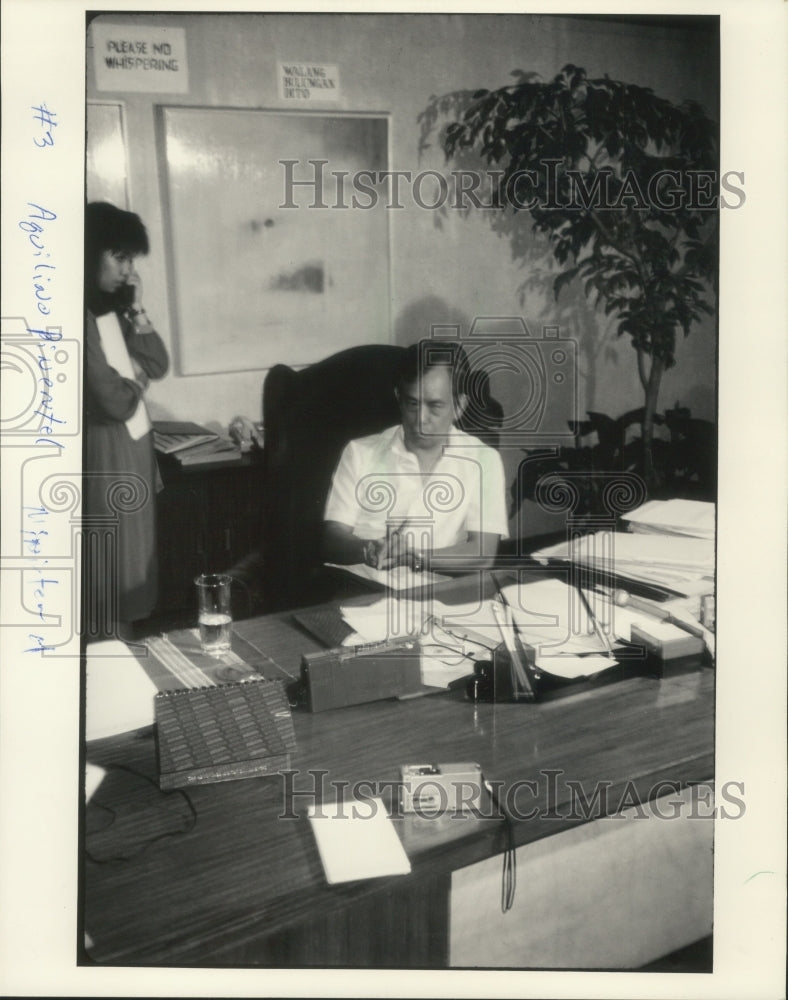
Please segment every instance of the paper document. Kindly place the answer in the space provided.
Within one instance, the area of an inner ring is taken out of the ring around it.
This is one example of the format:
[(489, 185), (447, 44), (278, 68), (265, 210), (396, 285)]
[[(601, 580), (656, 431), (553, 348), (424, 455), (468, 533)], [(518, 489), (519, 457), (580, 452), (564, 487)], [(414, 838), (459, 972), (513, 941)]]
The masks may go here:
[[(381, 598), (372, 604), (361, 607), (347, 606), (341, 609), (343, 618), (354, 631), (355, 641), (374, 642), (406, 636), (417, 637), (422, 647), (422, 682), (430, 686), (447, 687), (453, 681), (472, 673), (474, 659), (489, 658), (489, 651), (502, 643), (501, 627), (489, 599), (460, 605)], [(612, 664), (605, 638), (614, 639), (607, 600), (593, 591), (584, 591), (588, 606), (582, 599), (578, 591), (561, 580), (549, 578), (521, 585), (513, 584), (503, 588), (502, 593), (510, 608), (513, 625), (503, 626), (516, 631), (522, 641), (534, 647), (538, 654), (555, 662), (556, 670), (545, 661), (545, 668), (562, 676), (580, 676), (592, 673)], [(616, 635), (628, 640), (632, 613), (615, 607)], [(600, 654), (603, 662), (599, 663), (589, 654)], [(578, 663), (571, 662), (565, 657), (580, 658)], [(467, 631), (473, 639), (461, 639)], [(596, 623), (589, 611), (588, 604), (596, 617)], [(626, 631), (618, 632), (619, 623)]]
[(605, 642), (599, 635), (585, 605), (576, 589), (557, 579), (546, 579), (519, 586), (515, 585), (504, 588), (503, 592), (511, 609), (513, 619), (522, 640), (533, 646), (543, 653), (572, 653), (577, 654), (606, 652)]
[(682, 499), (652, 500), (622, 517), (628, 522), (632, 531), (636, 532), (685, 535), (700, 538), (709, 539), (713, 538), (715, 529), (715, 503)]
[(533, 554), (534, 558), (546, 562), (551, 559), (577, 563), (607, 574), (613, 573), (621, 578), (661, 586), (680, 594), (689, 595), (707, 593), (711, 590), (714, 574), (714, 539), (659, 533), (598, 532), (542, 549)]
[(434, 645), (429, 643), (422, 646), (420, 663), (422, 684), (429, 686), (447, 689), (451, 683), (471, 675), (474, 670), (474, 658), (464, 654), (458, 643), (456, 647)]
[(89, 803), (94, 793), (101, 783), (106, 774), (106, 770), (99, 766), (86, 761), (85, 768), (85, 802)]
[(410, 873), (411, 865), (381, 798), (374, 797), (366, 800), (349, 800), (309, 807), (308, 815), (328, 883), (332, 884), (376, 877)]
[[(96, 322), (102, 347), (107, 363), (125, 378), (136, 380), (132, 363), (116, 313), (111, 312), (96, 318)], [(139, 440), (152, 429), (143, 397), (140, 396), (135, 412), (125, 423), (132, 440)]]
[(328, 563), (332, 567), (345, 570), (365, 579), (378, 583), (390, 589), (398, 591), (409, 590), (416, 590), (432, 584), (448, 580), (451, 577), (431, 572), (425, 572), (417, 573), (405, 566), (400, 566), (390, 570), (379, 570), (364, 564), (342, 565)]
[(339, 608), (344, 621), (361, 637), (361, 642), (375, 642), (409, 636), (416, 637), (421, 634), (424, 618), (427, 613), (427, 606), (422, 602), (384, 597), (372, 604), (363, 606), (355, 606), (351, 605)]
[(344, 621), (355, 630), (342, 643), (349, 646), (398, 638), (411, 637), (420, 644), (422, 684), (431, 687), (447, 688), (452, 682), (472, 673), (475, 659), (489, 656), (488, 648), (481, 644), (459, 638), (441, 628), (439, 621), (429, 621), (436, 612), (437, 603), (411, 601), (389, 597), (365, 606), (348, 606), (340, 609)]
[(116, 639), (86, 645), (86, 741), (115, 735), (151, 725), (154, 721), (154, 698), (157, 692), (157, 688), (128, 646)]
[(556, 676), (568, 679), (575, 679), (586, 676), (591, 676), (617, 664), (616, 660), (606, 655), (599, 654), (586, 656), (568, 655), (542, 655), (536, 657), (536, 664), (537, 668)]

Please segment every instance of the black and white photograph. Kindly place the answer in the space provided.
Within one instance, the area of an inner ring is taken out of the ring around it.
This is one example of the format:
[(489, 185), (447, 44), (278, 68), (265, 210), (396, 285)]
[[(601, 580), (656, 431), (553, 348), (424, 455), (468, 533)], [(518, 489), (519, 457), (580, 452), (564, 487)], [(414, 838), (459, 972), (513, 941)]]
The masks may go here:
[(3, 791), (0, 986), (12, 995), (83, 995), (784, 997), (785, 947), (785, 414), (786, 7), (776, 1), (478, 7), (298, 9), (64, 5), (13, 1), (3, 9), (2, 626)]

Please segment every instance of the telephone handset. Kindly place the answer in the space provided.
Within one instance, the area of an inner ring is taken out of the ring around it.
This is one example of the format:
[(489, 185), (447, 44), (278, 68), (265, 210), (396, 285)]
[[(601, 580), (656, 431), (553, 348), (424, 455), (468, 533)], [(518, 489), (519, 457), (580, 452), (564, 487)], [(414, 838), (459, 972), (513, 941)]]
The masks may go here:
[(135, 286), (131, 284), (125, 283), (115, 292), (118, 309), (122, 311), (131, 307), (134, 301), (136, 292)]

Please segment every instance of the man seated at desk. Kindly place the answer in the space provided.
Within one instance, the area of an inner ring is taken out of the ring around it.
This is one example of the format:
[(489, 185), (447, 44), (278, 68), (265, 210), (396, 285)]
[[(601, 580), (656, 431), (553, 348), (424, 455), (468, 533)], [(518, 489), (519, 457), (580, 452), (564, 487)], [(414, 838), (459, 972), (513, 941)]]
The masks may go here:
[(415, 571), (459, 572), (488, 567), (495, 557), (500, 539), (507, 536), (504, 471), (499, 452), (455, 426), (469, 402), (465, 389), (469, 373), (466, 355), (460, 343), (425, 340), (406, 349), (395, 389), (402, 422), (379, 433), (349, 442), (343, 451), (333, 478), (324, 516), (323, 557), (326, 562), (343, 565), (363, 564), (381, 571), (404, 565)]

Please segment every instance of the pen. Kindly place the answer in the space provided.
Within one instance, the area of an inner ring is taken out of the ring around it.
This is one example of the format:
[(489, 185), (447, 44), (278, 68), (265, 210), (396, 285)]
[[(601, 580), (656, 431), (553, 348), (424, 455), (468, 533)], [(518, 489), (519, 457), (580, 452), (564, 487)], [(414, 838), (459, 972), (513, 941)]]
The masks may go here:
[(387, 541), (389, 546), (393, 545), (398, 552), (401, 545), (407, 547), (407, 534), (403, 538), (403, 533), (408, 525), (408, 518), (404, 518), (394, 527), (389, 526)]
[(578, 585), (576, 588), (582, 602), (588, 614), (595, 632), (602, 643), (608, 656), (613, 656), (613, 651), (612, 646), (608, 636), (604, 632), (594, 612), (592, 607), (581, 586)]

